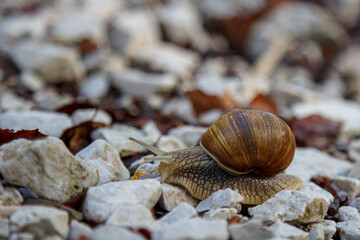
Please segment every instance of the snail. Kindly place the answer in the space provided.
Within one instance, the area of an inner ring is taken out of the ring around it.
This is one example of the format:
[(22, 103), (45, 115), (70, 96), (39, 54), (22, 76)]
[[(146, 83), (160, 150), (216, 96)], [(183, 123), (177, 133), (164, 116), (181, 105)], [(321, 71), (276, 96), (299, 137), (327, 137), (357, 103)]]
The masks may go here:
[(298, 190), (302, 185), (302, 180), (297, 177), (281, 173), (288, 167), (294, 157), (295, 149), (295, 137), (286, 123), (281, 119), (270, 113), (252, 110), (239, 109), (225, 114), (206, 130), (200, 141), (200, 146), (171, 152), (166, 152), (133, 138), (129, 138), (157, 155), (146, 159), (148, 161), (160, 161), (158, 170), (163, 182), (183, 186), (195, 199), (204, 200), (217, 190), (229, 188), (238, 192), (243, 196), (243, 204), (257, 205), (262, 203), (282, 190)]

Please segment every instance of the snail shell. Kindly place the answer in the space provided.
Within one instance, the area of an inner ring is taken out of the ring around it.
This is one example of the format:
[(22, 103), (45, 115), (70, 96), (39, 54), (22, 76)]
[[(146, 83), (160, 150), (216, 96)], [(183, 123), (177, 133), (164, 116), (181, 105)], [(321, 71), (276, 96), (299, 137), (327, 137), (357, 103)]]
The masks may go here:
[(236, 175), (247, 173), (252, 171), (256, 174), (267, 176), (273, 176), (285, 170), (291, 162), (294, 156), (296, 143), (295, 138), (291, 130), (285, 122), (271, 113), (251, 110), (236, 110), (225, 115), (216, 121), (203, 135), (200, 142), (201, 147), (215, 160), (220, 167), (231, 174)]
[(162, 181), (182, 186), (195, 198), (203, 200), (213, 193), (219, 190), (229, 188), (240, 193), (244, 197), (242, 204), (260, 204), (273, 196), (281, 190), (298, 190), (302, 185), (302, 181), (299, 177), (283, 174), (276, 174), (283, 171), (292, 161), (295, 149), (295, 139), (290, 129), (285, 122), (270, 113), (248, 110), (238, 110), (229, 113), (220, 118), (206, 131), (201, 140), (199, 147), (170, 152), (166, 152), (135, 139), (129, 138), (157, 155), (157, 156), (147, 158), (147, 161), (160, 161), (158, 171), (162, 177)]

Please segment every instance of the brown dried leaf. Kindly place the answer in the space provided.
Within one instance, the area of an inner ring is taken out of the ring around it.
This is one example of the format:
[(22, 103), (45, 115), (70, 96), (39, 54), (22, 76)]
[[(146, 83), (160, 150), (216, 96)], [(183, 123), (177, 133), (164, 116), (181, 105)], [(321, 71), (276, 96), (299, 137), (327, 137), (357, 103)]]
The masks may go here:
[(0, 146), (3, 144), (7, 143), (15, 139), (22, 138), (24, 138), (30, 140), (40, 139), (46, 137), (47, 135), (42, 134), (38, 129), (32, 130), (20, 130), (15, 132), (14, 130), (8, 129), (0, 129)]
[(312, 115), (305, 118), (300, 119), (294, 118), (290, 120), (289, 125), (293, 132), (295, 136), (296, 140), (298, 146), (310, 146), (315, 147), (319, 149), (324, 149), (328, 148), (333, 145), (341, 129), (342, 123), (330, 120), (319, 115)]
[(84, 148), (92, 142), (90, 135), (91, 135), (92, 131), (98, 128), (104, 127), (107, 126), (103, 123), (90, 121), (86, 121), (65, 130), (60, 138), (65, 144), (72, 153), (75, 154)]
[(80, 102), (76, 102), (76, 101), (72, 103), (61, 107), (56, 110), (57, 112), (68, 113), (66, 114), (70, 115), (75, 111), (78, 109), (91, 108), (95, 108), (95, 106), (89, 102), (88, 101)]
[(261, 111), (273, 113), (273, 114), (278, 115), (278, 108), (276, 102), (271, 99), (268, 97), (262, 94), (258, 94), (252, 101), (250, 104), (250, 109), (259, 110)]
[(236, 103), (235, 102), (230, 96), (230, 94), (226, 91), (224, 91), (223, 97), (221, 98), (217, 97), (219, 96), (214, 96), (208, 95), (200, 90), (195, 90), (189, 91), (188, 90), (187, 95), (191, 101), (193, 107), (195, 111), (196, 115), (198, 115), (209, 110), (214, 109), (221, 109), (225, 111), (227, 111), (237, 107)]

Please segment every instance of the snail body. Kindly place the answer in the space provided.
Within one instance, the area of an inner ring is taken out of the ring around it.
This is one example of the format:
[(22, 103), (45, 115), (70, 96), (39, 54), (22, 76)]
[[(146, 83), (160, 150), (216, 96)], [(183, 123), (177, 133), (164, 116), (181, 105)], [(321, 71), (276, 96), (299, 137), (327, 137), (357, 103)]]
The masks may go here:
[(286, 123), (271, 114), (258, 111), (246, 110), (238, 110), (226, 114), (214, 123), (204, 134), (198, 147), (170, 152), (166, 152), (135, 139), (129, 138), (158, 155), (147, 159), (149, 161), (160, 161), (158, 172), (163, 177), (161, 181), (182, 186), (196, 199), (203, 200), (218, 190), (229, 188), (240, 193), (243, 197), (243, 204), (260, 204), (273, 196), (281, 190), (295, 190), (301, 188), (302, 180), (295, 176), (280, 174), (291, 162), (295, 152), (295, 138)]

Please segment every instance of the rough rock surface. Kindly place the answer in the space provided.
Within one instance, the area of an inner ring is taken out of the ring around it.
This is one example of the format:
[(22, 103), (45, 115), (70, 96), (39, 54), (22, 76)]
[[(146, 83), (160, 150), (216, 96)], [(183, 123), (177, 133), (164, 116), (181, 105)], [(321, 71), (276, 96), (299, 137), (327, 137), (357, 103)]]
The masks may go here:
[(235, 224), (230, 226), (229, 229), (231, 239), (236, 240), (257, 239), (271, 239), (276, 237), (275, 233), (269, 229), (263, 226), (260, 222), (254, 221), (250, 221), (250, 222), (243, 224)]
[(186, 239), (191, 239), (204, 240), (208, 239), (219, 240), (224, 240), (229, 238), (229, 234), (227, 228), (226, 221), (222, 220), (214, 220), (210, 221), (208, 220), (204, 220), (200, 218), (192, 218), (194, 219), (179, 221), (165, 228), (161, 233), (159, 239), (171, 239), (175, 240)]
[(37, 239), (56, 234), (66, 238), (68, 234), (69, 230), (68, 221), (69, 223), (69, 216), (67, 212), (53, 208), (47, 207), (34, 206), (21, 209), (17, 211), (10, 216), (10, 228), (12, 233), (30, 232), (34, 234)]
[(82, 193), (85, 188), (97, 184), (98, 180), (98, 174), (95, 168), (87, 164), (82, 160), (72, 155), (61, 140), (54, 137), (46, 137), (48, 138), (32, 141), (21, 139), (15, 140), (0, 147), (0, 171), (6, 182), (16, 185), (25, 187), (36, 194), (42, 197), (62, 202), (66, 201)]
[(194, 71), (196, 67), (199, 63), (199, 55), (192, 51), (189, 51), (172, 44), (166, 43), (158, 43), (153, 45), (142, 48), (142, 51), (137, 52), (134, 56), (135, 61), (139, 62), (141, 64), (146, 64), (155, 70), (160, 71), (169, 72), (177, 74), (182, 77), (187, 77)]
[(134, 233), (128, 229), (114, 226), (102, 225), (95, 229), (93, 235), (92, 234), (92, 239), (97, 240), (103, 240), (105, 235), (107, 240), (116, 240), (120, 239), (133, 240), (144, 240), (145, 238), (138, 234)]
[(184, 149), (186, 148), (186, 145), (179, 139), (173, 136), (170, 136), (162, 135), (157, 144), (157, 148), (158, 147), (162, 150), (168, 152)]
[(299, 223), (301, 224), (314, 222), (323, 219), (327, 211), (328, 205), (325, 199), (311, 196), (305, 194), (299, 191), (293, 191), (283, 190), (275, 195), (274, 197), (268, 200), (262, 204), (252, 208), (248, 209), (250, 216), (253, 216), (253, 219), (264, 222), (274, 222), (278, 219), (285, 222), (292, 223)]
[(116, 148), (120, 154), (121, 157), (128, 156), (136, 153), (146, 151), (143, 147), (129, 140), (129, 136), (145, 142), (149, 144), (154, 144), (158, 139), (161, 135), (155, 123), (150, 121), (140, 130), (134, 127), (122, 124), (114, 124), (109, 128), (102, 128), (97, 130), (92, 133), (92, 139), (104, 139)]
[(307, 195), (314, 198), (320, 198), (324, 199), (327, 203), (329, 205), (333, 202), (334, 198), (334, 196), (330, 193), (317, 185), (311, 182), (305, 182), (301, 188), (298, 191)]
[[(114, 77), (113, 83), (116, 88), (121, 91), (132, 96), (134, 96), (146, 99), (149, 95), (161, 92), (171, 92), (175, 89), (177, 81), (177, 77), (175, 75), (167, 73), (147, 73), (137, 70), (126, 70), (121, 72)], [(139, 86), (143, 86), (140, 89)]]
[[(351, 199), (352, 199), (359, 195), (360, 193), (360, 180), (352, 177), (334, 176), (336, 177), (328, 177), (329, 182), (332, 186), (338, 193), (340, 195), (345, 195), (343, 194), (349, 195)], [(354, 169), (353, 167), (352, 171)]]
[(342, 222), (338, 222), (336, 225), (337, 230), (339, 231), (340, 239), (345, 240), (359, 239), (360, 237), (360, 220), (354, 220), (352, 221)]
[(71, 116), (75, 125), (76, 125), (82, 122), (89, 121), (99, 122), (103, 123), (107, 125), (110, 125), (112, 121), (110, 114), (100, 109), (78, 109), (74, 111)]
[(146, 224), (154, 222), (155, 220), (150, 210), (146, 207), (142, 205), (135, 205), (131, 206), (118, 206), (113, 212), (106, 222), (107, 225), (111, 225), (127, 227), (132, 227), (134, 228), (141, 227)]
[(339, 221), (344, 222), (349, 221), (356, 220), (360, 219), (360, 214), (356, 208), (349, 206), (341, 206), (338, 211), (339, 217)]
[(277, 236), (280, 237), (287, 239), (292, 239), (305, 240), (309, 239), (309, 235), (308, 233), (297, 228), (288, 224), (284, 223), (279, 220), (277, 220), (274, 224), (269, 227), (269, 229), (276, 233)]
[(205, 213), (203, 216), (204, 219), (218, 219), (229, 220), (233, 217), (237, 215), (238, 211), (236, 208), (217, 208), (219, 209), (210, 210), (206, 212)]
[(194, 207), (198, 205), (199, 201), (193, 198), (185, 189), (171, 184), (170, 184), (165, 183), (161, 184), (161, 196), (159, 202), (160, 206), (164, 209), (168, 211), (171, 211), (180, 204), (184, 202)]
[[(312, 177), (316, 177), (319, 173), (323, 176), (334, 176), (343, 173), (347, 172), (354, 165), (349, 162), (339, 159), (329, 155), (317, 149), (313, 148), (305, 148), (297, 147), (293, 161), (290, 165), (285, 171), (286, 174), (294, 175), (300, 177), (304, 181), (308, 181)], [(325, 164), (328, 167), (323, 168)]]
[(10, 52), (10, 54), (17, 65), (26, 70), (31, 70), (40, 75), (47, 83), (57, 83), (67, 81), (80, 80), (84, 73), (84, 68), (80, 60), (80, 57), (75, 49), (50, 43), (31, 41), (26, 41), (17, 44)]
[(107, 220), (118, 206), (137, 205), (142, 205), (150, 209), (155, 205), (159, 198), (161, 193), (161, 188), (160, 184), (157, 180), (149, 179), (144, 180), (135, 180), (115, 182), (109, 183), (94, 187), (90, 187), (87, 193), (83, 206), (83, 212), (86, 219), (92, 220), (98, 222), (103, 222)]
[(243, 199), (243, 198), (239, 193), (228, 188), (227, 189), (221, 190), (218, 191), (212, 194), (206, 199), (200, 202), (196, 208), (197, 211), (200, 212), (208, 210), (212, 210), (224, 207), (232, 208), (236, 208), (240, 213), (241, 208), (241, 204), (240, 203)]
[(188, 219), (199, 216), (198, 215), (197, 212), (194, 207), (188, 204), (189, 203), (182, 202), (174, 208), (168, 213), (166, 215), (159, 219), (159, 221), (167, 223), (172, 224), (179, 221)]
[(128, 180), (130, 178), (130, 174), (120, 158), (120, 157), (116, 149), (111, 145), (105, 141), (101, 139), (96, 140), (75, 155), (75, 156), (80, 158), (84, 160), (88, 164), (96, 168), (99, 174), (99, 178), (98, 185), (114, 181)]
[(173, 128), (169, 131), (169, 135), (172, 136), (174, 136), (178, 138), (184, 142), (188, 147), (192, 147), (196, 146), (199, 141), (201, 137), (207, 129), (208, 128), (196, 126), (191, 126), (187, 125), (189, 126), (182, 126), (174, 128)]
[(0, 181), (0, 206), (6, 206), (17, 205), (21, 205), (21, 204), (23, 201), (24, 200), (22, 195), (16, 188), (12, 187), (5, 187)]
[(18, 130), (25, 129), (29, 130), (38, 129), (41, 133), (57, 137), (60, 137), (63, 131), (71, 126), (72, 124), (70, 117), (68, 115), (61, 113), (50, 112), (44, 111), (7, 111), (0, 116), (0, 128), (7, 129), (11, 129)]
[(70, 229), (68, 237), (69, 240), (78, 240), (81, 236), (91, 238), (91, 237), (93, 234), (93, 230), (87, 225), (85, 223), (79, 222), (75, 220), (71, 220), (70, 225)]

